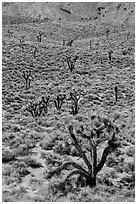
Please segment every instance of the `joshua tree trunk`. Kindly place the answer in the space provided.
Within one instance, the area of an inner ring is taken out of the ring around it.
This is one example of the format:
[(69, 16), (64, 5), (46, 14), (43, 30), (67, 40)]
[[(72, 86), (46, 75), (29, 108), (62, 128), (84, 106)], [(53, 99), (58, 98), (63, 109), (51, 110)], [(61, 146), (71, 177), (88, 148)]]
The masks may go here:
[(90, 186), (91, 187), (95, 187), (96, 185), (96, 175), (93, 179), (93, 177), (90, 178), (89, 176), (89, 179), (86, 180), (86, 185)]

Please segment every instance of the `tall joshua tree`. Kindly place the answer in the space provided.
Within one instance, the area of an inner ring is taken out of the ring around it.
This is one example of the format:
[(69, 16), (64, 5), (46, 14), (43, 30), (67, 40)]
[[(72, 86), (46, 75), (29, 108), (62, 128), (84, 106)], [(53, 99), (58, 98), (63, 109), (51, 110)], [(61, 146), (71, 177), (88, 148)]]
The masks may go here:
[[(51, 178), (54, 174), (58, 174), (69, 166), (73, 166), (75, 169), (70, 172), (67, 176), (63, 182), (68, 181), (69, 178), (74, 175), (78, 175), (86, 179), (86, 185), (92, 187), (96, 186), (96, 179), (97, 175), (99, 172), (103, 167), (106, 161), (107, 157), (110, 152), (115, 150), (118, 146), (115, 135), (118, 134), (118, 127), (115, 126), (117, 125), (112, 124), (112, 122), (105, 118), (102, 118), (98, 117), (98, 122), (96, 122), (94, 128), (91, 129), (89, 135), (85, 133), (85, 130), (83, 126), (81, 126), (80, 130), (76, 132), (81, 136), (85, 141), (86, 139), (86, 145), (88, 142), (89, 146), (88, 151), (88, 156), (82, 148), (82, 146), (79, 141), (74, 132), (74, 129), (72, 125), (68, 126), (69, 133), (74, 145), (80, 154), (80, 156), (83, 160), (86, 166), (86, 168), (84, 168), (79, 164), (73, 161), (64, 163), (64, 164), (48, 173), (47, 178)], [(107, 143), (107, 145), (104, 150), (102, 154), (102, 156), (98, 164), (97, 159), (97, 146), (103, 141), (104, 137), (104, 133), (109, 134), (110, 138)], [(92, 117), (92, 122), (95, 118), (97, 117)]]

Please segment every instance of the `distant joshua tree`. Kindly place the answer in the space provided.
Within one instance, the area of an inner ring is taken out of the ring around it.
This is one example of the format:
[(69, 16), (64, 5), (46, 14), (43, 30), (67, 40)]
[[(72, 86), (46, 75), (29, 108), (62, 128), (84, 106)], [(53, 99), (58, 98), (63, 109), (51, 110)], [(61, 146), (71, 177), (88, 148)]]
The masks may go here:
[(113, 51), (111, 49), (109, 52), (108, 50), (108, 54), (109, 64), (111, 62), (112, 58)]
[(48, 108), (50, 96), (47, 96), (45, 101), (45, 97), (43, 95), (39, 101), (30, 102), (26, 108), (27, 111), (31, 113), (32, 117), (37, 117), (44, 116), (46, 115), (48, 111), (47, 106)]
[(90, 50), (92, 47), (92, 40), (90, 40)]
[(37, 54), (38, 50), (36, 47), (34, 47), (33, 52), (33, 56), (35, 59), (36, 56), (36, 52)]
[(110, 31), (107, 27), (106, 32), (106, 37), (109, 37)]
[(43, 32), (40, 31), (37, 36), (37, 41), (40, 42), (42, 41), (42, 38)]
[(13, 32), (9, 29), (7, 31), (9, 38), (12, 37)]
[(65, 39), (63, 39), (63, 46), (65, 46)]
[(25, 36), (21, 36), (23, 37), (19, 39), (20, 43), (19, 45), (22, 49), (22, 51), (24, 51), (25, 43), (24, 44), (25, 40)]
[(32, 80), (31, 73), (28, 69), (25, 73), (25, 71), (23, 71), (22, 75), (25, 80), (26, 85), (26, 89), (27, 91), (30, 87), (30, 85)]
[(68, 46), (72, 47), (72, 43), (75, 42), (73, 40), (69, 40), (66, 44), (66, 46)]
[(115, 99), (116, 103), (117, 101), (118, 97), (117, 99), (118, 91), (118, 86), (114, 86), (114, 89)]
[(67, 57), (67, 63), (69, 68), (71, 72), (75, 69), (75, 64), (78, 58), (79, 58), (76, 54), (73, 58), (69, 57)]
[(48, 109), (48, 108), (50, 96), (47, 96), (45, 101), (45, 97), (43, 96), (42, 96), (40, 101), (39, 101), (37, 105), (37, 110), (38, 108), (39, 112), (38, 116), (42, 116), (41, 115), (45, 116), (46, 113), (47, 115)]
[(81, 96), (77, 96), (76, 93), (70, 92), (70, 98), (69, 98), (71, 101), (71, 108), (73, 116), (76, 116), (74, 115), (78, 114), (79, 110), (79, 103), (81, 98), (79, 97)]
[(66, 95), (64, 94), (61, 94), (57, 95), (56, 99), (54, 101), (55, 107), (58, 109), (56, 110), (61, 110), (62, 105), (63, 105), (65, 98), (66, 100)]

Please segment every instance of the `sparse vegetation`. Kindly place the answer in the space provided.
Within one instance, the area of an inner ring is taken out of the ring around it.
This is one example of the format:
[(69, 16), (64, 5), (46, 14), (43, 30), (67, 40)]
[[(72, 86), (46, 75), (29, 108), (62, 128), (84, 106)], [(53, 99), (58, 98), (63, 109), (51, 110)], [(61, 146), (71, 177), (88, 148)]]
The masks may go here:
[(2, 127), (2, 202), (119, 202), (135, 202), (135, 56), (135, 2), (112, 3), (104, 2), (78, 2), (59, 2), (27, 3), (14, 2), (10, 3), (2, 3)]

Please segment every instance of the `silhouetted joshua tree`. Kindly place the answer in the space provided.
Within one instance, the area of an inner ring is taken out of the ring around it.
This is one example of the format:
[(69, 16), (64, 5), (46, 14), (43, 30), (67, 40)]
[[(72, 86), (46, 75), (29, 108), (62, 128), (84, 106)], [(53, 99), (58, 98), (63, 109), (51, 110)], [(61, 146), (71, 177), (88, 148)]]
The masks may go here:
[(25, 80), (26, 86), (25, 85), (27, 91), (30, 87), (30, 86), (32, 80), (31, 73), (28, 69), (25, 73), (25, 71), (23, 71), (22, 75)]
[[(55, 174), (59, 175), (60, 174), (62, 170), (67, 169), (68, 166), (73, 166), (75, 169), (70, 172), (67, 176), (64, 181), (64, 183), (68, 181), (70, 177), (75, 176), (73, 175), (78, 175), (82, 178), (84, 178), (86, 182), (86, 186), (95, 187), (96, 185), (96, 181), (97, 175), (103, 167), (106, 161), (108, 155), (118, 147), (119, 145), (115, 136), (116, 136), (117, 132), (117, 126), (111, 122), (112, 121), (106, 120), (104, 123), (102, 119), (97, 123), (101, 125), (94, 125), (94, 126), (88, 134), (87, 132), (87, 128), (84, 128), (82, 125), (78, 133), (78, 139), (73, 130), (74, 129), (72, 125), (68, 126), (69, 133), (72, 140), (72, 145), (74, 145), (78, 151), (85, 164), (85, 167), (84, 167), (76, 162), (70, 161), (65, 163), (57, 168), (54, 169), (47, 174), (47, 178), (51, 178)], [(107, 145), (104, 150), (101, 157), (99, 162), (97, 162), (97, 145), (98, 147), (100, 143), (101, 144), (105, 134), (107, 135), (109, 134), (110, 139), (108, 139)], [(82, 137), (85, 142), (88, 146), (87, 151), (83, 150), (82, 144), (80, 142), (79, 137)], [(107, 130), (109, 125), (109, 133)], [(94, 122), (94, 119), (91, 121)], [(86, 129), (86, 133), (85, 134), (85, 129)], [(88, 154), (89, 156), (86, 155)]]
[(56, 99), (54, 101), (55, 107), (58, 109), (56, 110), (61, 110), (62, 105), (63, 105), (65, 98), (66, 100), (66, 95), (64, 94), (61, 94), (57, 95)]

